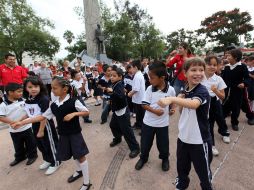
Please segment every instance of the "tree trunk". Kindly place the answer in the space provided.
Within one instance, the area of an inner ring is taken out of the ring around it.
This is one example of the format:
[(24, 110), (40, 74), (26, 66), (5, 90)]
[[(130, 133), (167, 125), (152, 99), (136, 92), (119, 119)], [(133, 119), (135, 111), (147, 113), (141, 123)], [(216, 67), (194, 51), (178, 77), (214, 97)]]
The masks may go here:
[(22, 63), (22, 56), (23, 52), (19, 53), (15, 53), (18, 65), (20, 66)]

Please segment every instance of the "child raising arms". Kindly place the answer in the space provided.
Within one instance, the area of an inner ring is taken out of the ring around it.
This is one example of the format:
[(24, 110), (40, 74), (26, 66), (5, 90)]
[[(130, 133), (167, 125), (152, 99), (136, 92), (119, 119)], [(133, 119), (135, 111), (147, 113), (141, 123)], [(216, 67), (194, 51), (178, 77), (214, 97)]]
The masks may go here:
[(212, 160), (212, 156), (211, 135), (209, 129), (209, 125), (208, 118), (210, 97), (206, 87), (200, 84), (204, 77), (205, 65), (204, 61), (199, 58), (191, 58), (186, 60), (183, 66), (184, 71), (188, 84), (183, 94), (181, 94), (177, 97), (168, 97), (160, 99), (158, 103), (160, 106), (164, 107), (173, 103), (179, 105), (182, 109), (178, 125), (179, 131), (177, 146), (177, 168), (178, 176), (176, 179), (176, 189), (186, 189), (189, 185), (190, 180), (188, 176), (191, 168), (191, 162), (193, 163), (195, 170), (199, 177), (202, 190), (212, 190), (210, 164)]
[(91, 185), (89, 181), (88, 163), (86, 159), (86, 156), (89, 152), (85, 142), (81, 133), (81, 129), (79, 121), (79, 116), (85, 116), (89, 114), (88, 110), (77, 98), (72, 96), (73, 89), (72, 88), (69, 81), (61, 77), (54, 77), (52, 83), (52, 91), (57, 98), (55, 102), (53, 102), (46, 112), (41, 115), (18, 122), (12, 125), (15, 128), (19, 128), (17, 127), (28, 123), (32, 123), (42, 121), (45, 119), (51, 119), (55, 116), (57, 121), (59, 136), (59, 141), (57, 149), (57, 159), (60, 161), (64, 161), (68, 160), (72, 157), (76, 160), (77, 170), (73, 175), (68, 178), (69, 183), (74, 181), (83, 175), (84, 180), (83, 184), (79, 190), (86, 190), (90, 189)]

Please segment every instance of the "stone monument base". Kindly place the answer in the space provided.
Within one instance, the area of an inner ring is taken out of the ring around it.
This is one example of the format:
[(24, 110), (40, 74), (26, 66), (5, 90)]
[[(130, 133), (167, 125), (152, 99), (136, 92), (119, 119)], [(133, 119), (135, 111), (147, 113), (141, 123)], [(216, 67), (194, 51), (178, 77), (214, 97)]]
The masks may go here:
[(103, 62), (110, 65), (112, 64), (112, 59), (108, 58), (106, 54), (98, 54), (97, 57), (98, 61), (99, 59), (101, 63), (102, 62), (103, 64)]

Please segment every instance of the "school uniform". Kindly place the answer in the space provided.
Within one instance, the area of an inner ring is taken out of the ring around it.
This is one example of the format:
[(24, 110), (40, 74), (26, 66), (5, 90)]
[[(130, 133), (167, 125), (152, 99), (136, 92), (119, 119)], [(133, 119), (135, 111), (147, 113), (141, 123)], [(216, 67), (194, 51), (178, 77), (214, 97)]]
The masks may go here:
[(185, 90), (185, 99), (195, 99), (199, 100), (201, 105), (196, 109), (192, 109), (183, 107), (178, 126), (179, 130), (177, 145), (177, 168), (178, 176), (176, 180), (176, 189), (187, 189), (190, 180), (188, 176), (191, 169), (191, 163), (193, 163), (196, 172), (200, 180), (200, 185), (203, 190), (212, 190), (211, 180), (212, 176), (210, 168), (210, 164), (212, 160), (212, 152), (211, 137), (208, 118), (209, 107), (210, 101), (210, 97), (208, 92), (205, 86), (199, 84), (191, 90)]
[(94, 75), (93, 80), (93, 84), (94, 94), (93, 95), (94, 97), (98, 96), (102, 96), (103, 94), (103, 92), (101, 88), (98, 88), (99, 76), (95, 77)]
[[(132, 76), (128, 74), (127, 73), (124, 77), (124, 86), (126, 90), (126, 94), (127, 94), (132, 90), (133, 76)], [(135, 113), (134, 108), (132, 101), (132, 98), (127, 96), (127, 99), (128, 107), (131, 113)]]
[(164, 89), (160, 90), (155, 87), (151, 86), (148, 87), (145, 93), (144, 99), (142, 102), (143, 105), (148, 105), (154, 109), (163, 109), (164, 113), (160, 116), (148, 111), (145, 111), (143, 122), (141, 138), (141, 153), (140, 158), (145, 162), (147, 162), (149, 155), (150, 150), (153, 144), (154, 137), (156, 134), (156, 139), (157, 147), (159, 151), (159, 158), (163, 160), (168, 160), (169, 154), (169, 137), (168, 133), (169, 117), (169, 106), (164, 107), (166, 108), (162, 108), (156, 103), (162, 98), (174, 96), (175, 96), (175, 91), (167, 82), (166, 85)]
[(62, 161), (69, 160), (72, 156), (74, 159), (78, 159), (85, 155), (89, 153), (89, 151), (81, 133), (81, 129), (79, 121), (79, 117), (75, 117), (69, 121), (64, 121), (63, 118), (67, 115), (74, 112), (87, 111), (88, 111), (86, 107), (76, 98), (70, 98), (70, 94), (67, 94), (63, 101), (59, 102), (59, 98), (57, 98), (57, 100), (51, 104), (50, 108), (46, 109), (48, 110), (42, 114), (45, 117), (50, 120), (51, 119), (55, 116), (56, 118), (58, 129), (59, 137), (59, 141), (57, 149), (57, 160)]
[[(101, 116), (101, 120), (104, 124), (107, 120), (107, 118), (111, 109), (110, 106), (110, 97), (109, 93), (105, 90), (103, 92), (103, 101), (102, 108), (103, 110)], [(99, 81), (98, 84), (103, 87), (108, 88), (112, 87), (112, 85), (111, 81), (106, 79), (105, 76), (102, 76)]]
[(133, 125), (137, 128), (141, 128), (143, 124), (144, 112), (145, 112), (143, 108), (142, 107), (142, 102), (144, 98), (145, 90), (145, 81), (142, 73), (140, 72), (142, 71), (138, 71), (134, 76), (133, 80), (132, 91), (133, 91), (137, 92), (132, 96), (132, 102), (134, 103), (136, 114), (136, 123)]
[(218, 90), (222, 90), (226, 88), (227, 87), (225, 83), (221, 77), (215, 74), (214, 75), (207, 79), (206, 77), (202, 82), (202, 84), (206, 87), (211, 98), (210, 104), (209, 115), (209, 120), (210, 130), (212, 137), (212, 145), (215, 145), (214, 136), (214, 124), (216, 120), (218, 127), (218, 132), (223, 136), (229, 136), (230, 134), (223, 114), (222, 107), (220, 100), (216, 95), (211, 89), (211, 85), (215, 85)]
[[(14, 156), (16, 161), (20, 161), (25, 159), (26, 157), (29, 159), (37, 158), (37, 154), (36, 143), (32, 130), (32, 126), (31, 124), (27, 124), (17, 129), (12, 129), (14, 128), (9, 127), (9, 131), (12, 139), (15, 151), (15, 155)], [(23, 118), (26, 114), (25, 109), (24, 110), (25, 103), (23, 99), (21, 99), (17, 101), (12, 102), (8, 100), (7, 96), (2, 97), (3, 101), (0, 105), (0, 116), (2, 117), (6, 117), (13, 121), (17, 121)]]
[(135, 150), (139, 150), (139, 145), (137, 141), (131, 128), (130, 118), (130, 114), (128, 109), (127, 106), (127, 101), (124, 89), (124, 86), (123, 81), (119, 81), (112, 85), (113, 91), (111, 95), (112, 105), (111, 104), (113, 114), (111, 119), (110, 126), (114, 139), (115, 142), (121, 142), (121, 137), (124, 136), (129, 148), (131, 151)]
[(92, 84), (93, 76), (92, 72), (87, 72), (85, 73), (87, 80), (89, 92), (92, 88)]
[[(59, 164), (56, 158), (56, 152), (58, 140), (58, 137), (56, 129), (53, 120), (51, 119), (52, 120), (47, 120), (46, 125), (44, 131), (44, 135), (42, 138), (38, 138), (37, 135), (40, 126), (40, 122), (34, 123), (32, 125), (33, 133), (36, 140), (38, 149), (40, 150), (42, 154), (43, 160), (49, 163), (51, 163), (51, 166), (55, 166), (59, 165)], [(30, 119), (36, 116), (41, 115), (49, 108), (49, 105), (50, 101), (48, 96), (37, 96), (33, 98), (29, 97), (25, 102), (25, 108), (26, 112)]]
[(225, 90), (226, 97), (223, 103), (223, 109), (224, 117), (226, 117), (231, 111), (231, 122), (232, 126), (234, 125), (238, 125), (239, 122), (238, 119), (239, 116), (243, 98), (243, 89), (242, 89), (237, 86), (241, 83), (245, 83), (245, 85), (247, 85), (248, 75), (248, 70), (246, 66), (240, 62), (237, 63), (233, 65), (226, 65), (222, 73), (222, 77), (227, 86)]

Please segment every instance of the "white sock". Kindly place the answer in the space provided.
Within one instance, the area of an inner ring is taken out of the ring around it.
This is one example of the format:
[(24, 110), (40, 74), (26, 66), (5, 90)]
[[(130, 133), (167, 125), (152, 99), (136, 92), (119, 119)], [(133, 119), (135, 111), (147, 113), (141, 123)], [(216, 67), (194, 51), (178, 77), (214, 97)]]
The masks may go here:
[(79, 175), (78, 171), (82, 171), (81, 170), (80, 164), (78, 160), (75, 160), (76, 166), (77, 168), (74, 174), (73, 173), (73, 177), (75, 177)]
[(88, 161), (86, 160), (82, 163), (80, 163), (80, 165), (83, 175), (84, 184), (89, 184), (89, 174), (88, 165)]

